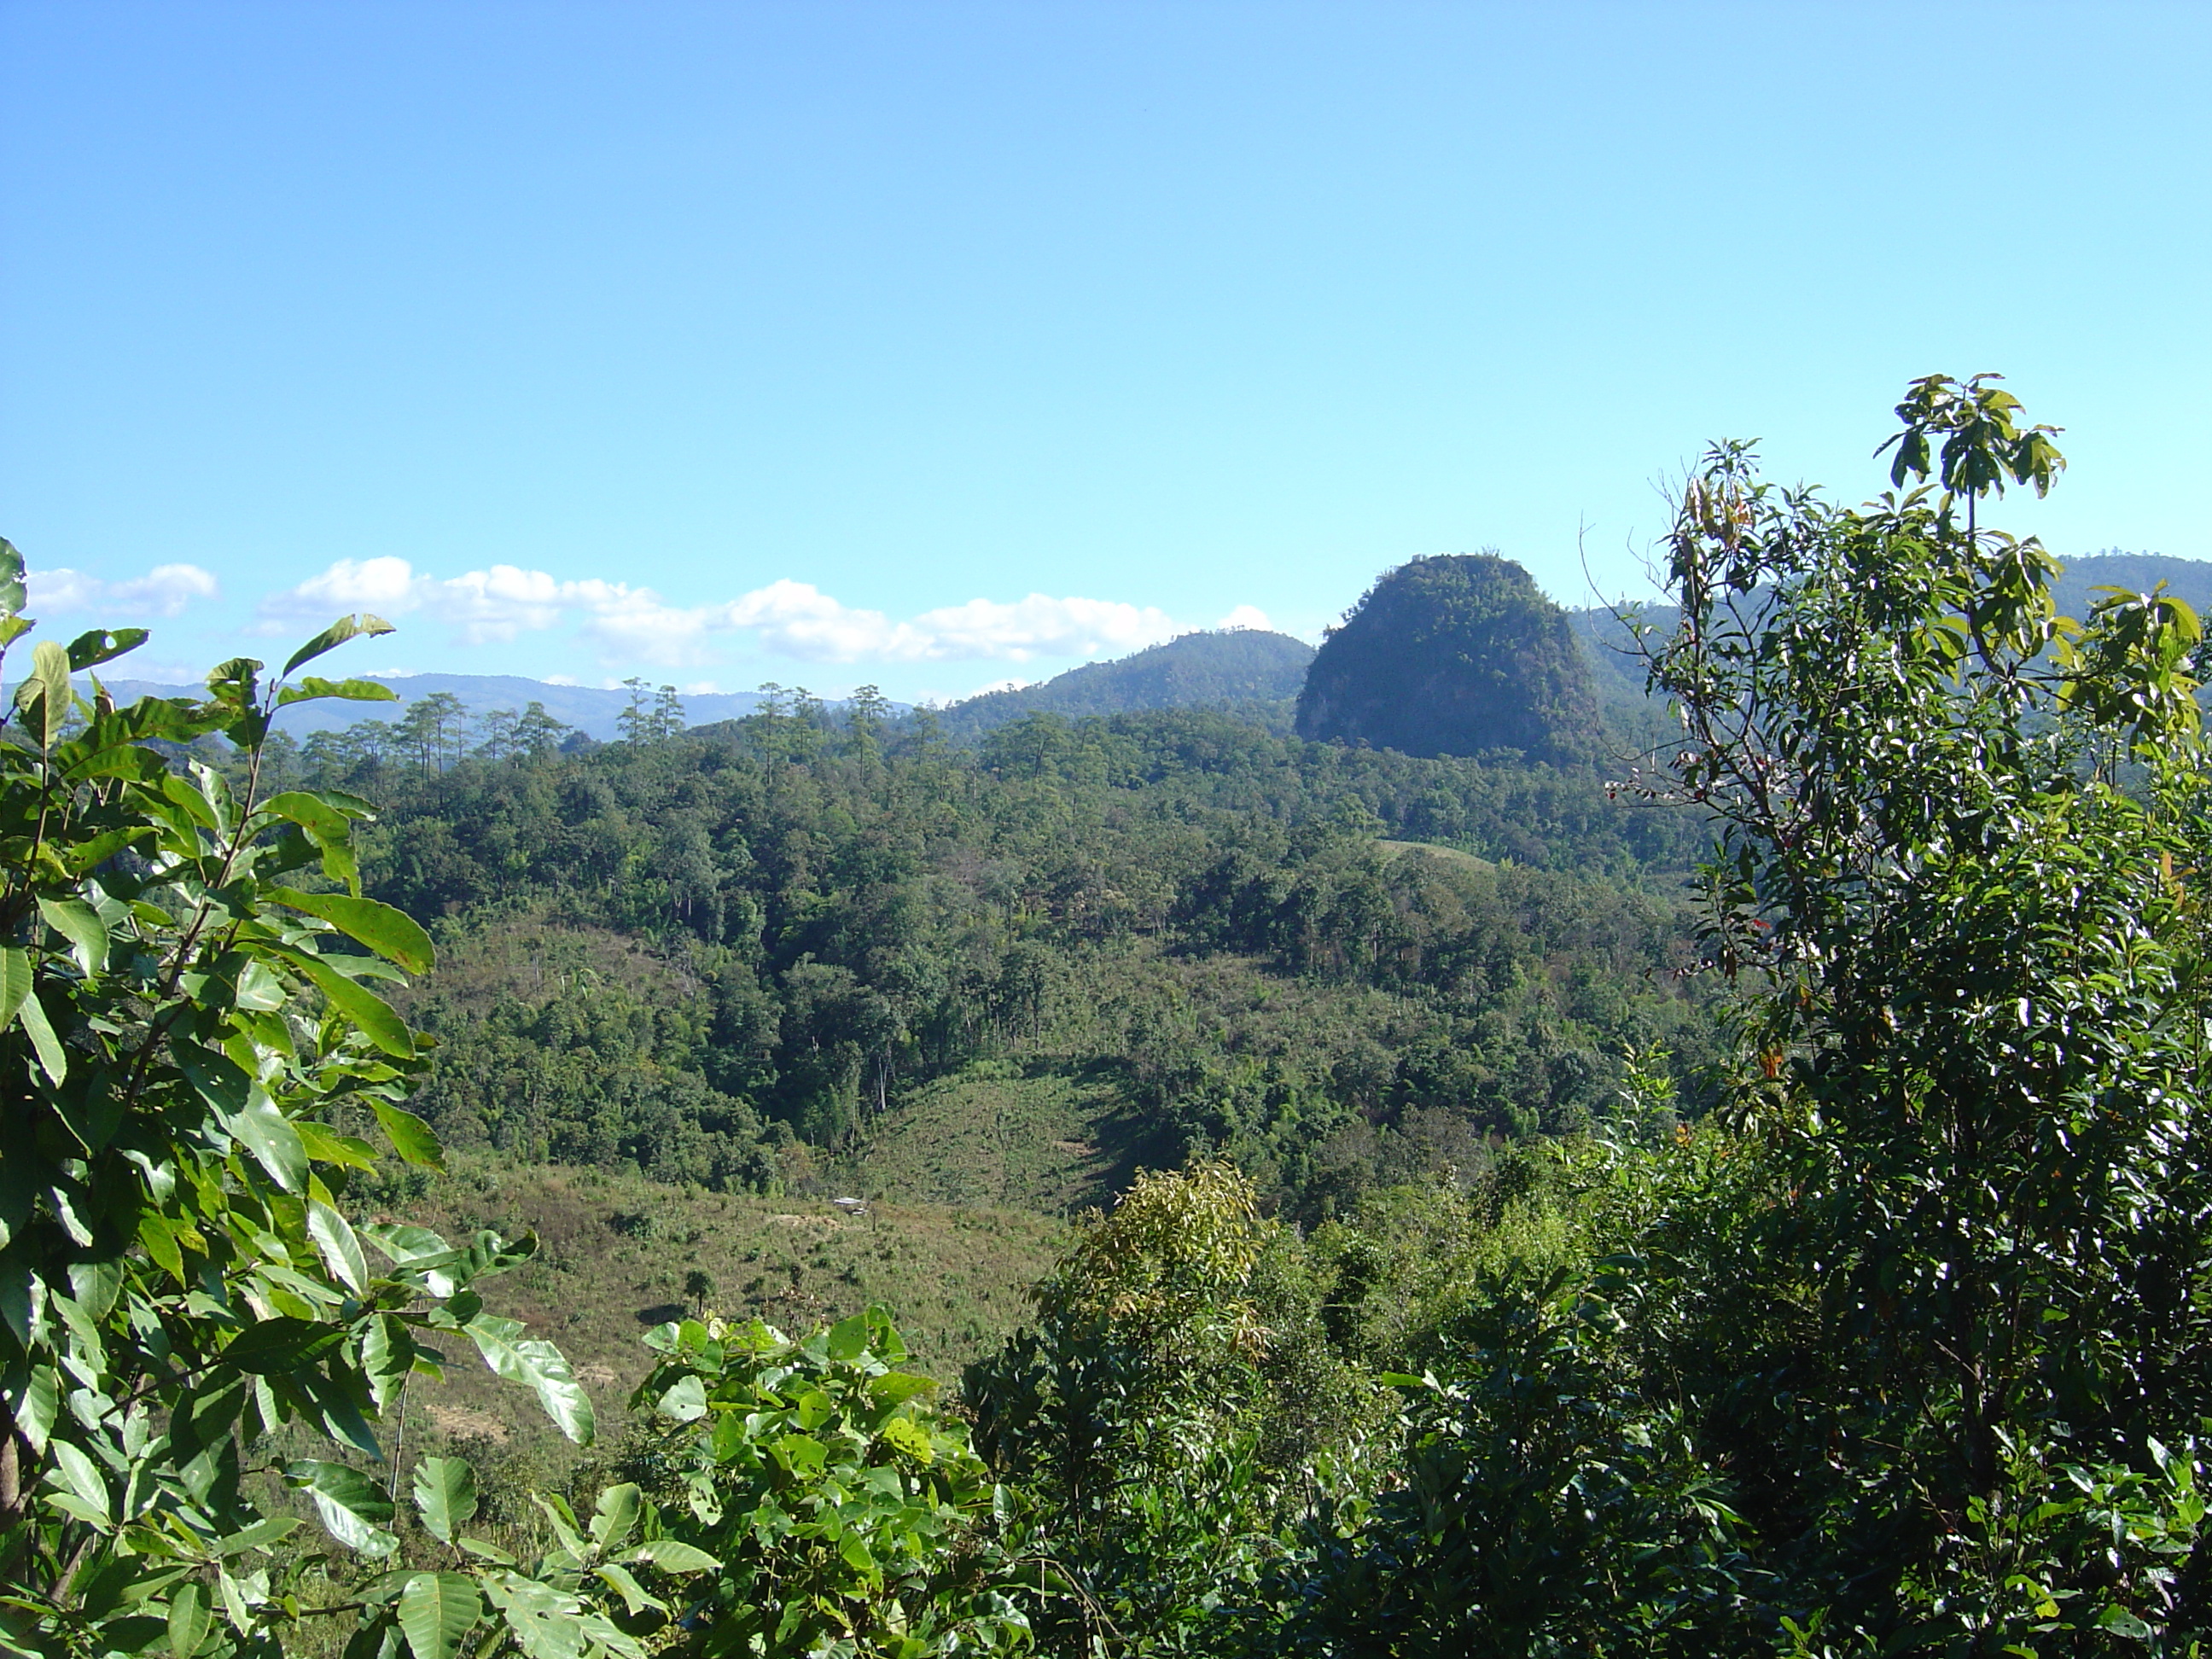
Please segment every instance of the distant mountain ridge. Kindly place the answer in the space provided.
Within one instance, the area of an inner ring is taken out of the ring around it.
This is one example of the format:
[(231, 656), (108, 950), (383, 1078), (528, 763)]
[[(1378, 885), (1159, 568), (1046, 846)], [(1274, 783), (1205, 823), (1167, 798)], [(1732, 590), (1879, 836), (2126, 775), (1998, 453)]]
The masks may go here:
[(1284, 703), (1297, 696), (1316, 648), (1291, 636), (1258, 629), (1194, 632), (1113, 661), (1087, 664), (1034, 685), (982, 694), (936, 711), (940, 728), (955, 738), (971, 738), (1034, 713), (1053, 713), (1072, 719), (1155, 708)]
[[(619, 737), (618, 717), (630, 704), (629, 690), (552, 684), (513, 676), (425, 673), (378, 679), (398, 694), (398, 702), (362, 703), (333, 700), (293, 705), (278, 714), (276, 726), (295, 737), (374, 719), (398, 720), (408, 704), (441, 691), (452, 695), (473, 715), (503, 708), (519, 713), (534, 700), (556, 719), (604, 742)], [(752, 713), (764, 699), (758, 692), (684, 695), (682, 698), (687, 724), (694, 726), (739, 718)], [(102, 678), (119, 701), (144, 696), (204, 696), (204, 687)]]

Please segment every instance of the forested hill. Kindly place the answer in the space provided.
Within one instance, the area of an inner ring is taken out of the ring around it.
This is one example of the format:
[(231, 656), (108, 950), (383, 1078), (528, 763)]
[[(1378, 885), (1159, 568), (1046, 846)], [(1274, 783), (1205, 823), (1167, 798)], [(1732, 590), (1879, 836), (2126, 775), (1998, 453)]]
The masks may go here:
[(983, 694), (939, 710), (937, 718), (944, 732), (957, 739), (972, 739), (1028, 714), (1049, 713), (1073, 718), (1158, 708), (1278, 704), (1297, 697), (1315, 653), (1312, 647), (1291, 636), (1261, 629), (1227, 629), (1189, 634), (1115, 661), (1085, 665), (1038, 684)]
[(441, 965), (408, 1006), (443, 1042), (416, 1105), (451, 1142), (528, 1160), (632, 1166), (662, 1179), (740, 1188), (799, 1186), (868, 1150), (918, 1091), (973, 1077), (1024, 1110), (1079, 1089), (1085, 1125), (1059, 1136), (1088, 1147), (1066, 1201), (1103, 1196), (1138, 1164), (1174, 1164), (1194, 1150), (1231, 1150), (1287, 1206), (1326, 1208), (1390, 1171), (1482, 1161), (1486, 1138), (1579, 1123), (1609, 1111), (1625, 1054), (1660, 1042), (1674, 1055), (1685, 1099), (1698, 1097), (1708, 1042), (1693, 981), (1676, 976), (1697, 951), (1674, 894), (1701, 840), (1695, 821), (1612, 799), (1595, 769), (1430, 760), (1300, 741), (1217, 712), (1157, 710), (1074, 722), (1034, 714), (964, 749), (919, 726), (814, 708), (570, 753), (550, 750), (439, 767), (342, 742), (271, 758), (383, 804), (365, 868), (371, 892), (441, 929)]

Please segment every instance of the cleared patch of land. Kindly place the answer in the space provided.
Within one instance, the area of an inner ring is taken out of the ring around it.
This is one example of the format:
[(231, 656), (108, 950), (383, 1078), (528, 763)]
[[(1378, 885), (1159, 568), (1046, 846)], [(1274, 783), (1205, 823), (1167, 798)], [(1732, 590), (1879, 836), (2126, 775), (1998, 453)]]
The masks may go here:
[(1395, 859), (1409, 854), (1422, 854), (1436, 858), (1446, 863), (1472, 868), (1488, 869), (1495, 867), (1492, 860), (1484, 859), (1459, 848), (1437, 844), (1381, 838), (1375, 843), (1388, 859)]
[(1130, 1178), (1123, 1102), (1111, 1087), (1062, 1075), (1023, 1077), (969, 1073), (926, 1086), (872, 1128), (866, 1145), (836, 1165), (836, 1176), (866, 1197), (879, 1195), (894, 1203), (996, 1207), (1064, 1216), (1105, 1204)]
[[(1030, 1315), (1029, 1288), (1050, 1268), (1066, 1228), (1050, 1217), (998, 1208), (878, 1201), (865, 1217), (847, 1216), (823, 1200), (759, 1198), (668, 1188), (599, 1170), (464, 1164), (401, 1207), (406, 1217), (457, 1239), (480, 1227), (537, 1231), (542, 1246), (537, 1259), (481, 1286), (489, 1308), (558, 1343), (592, 1398), (605, 1442), (619, 1437), (629, 1396), (653, 1358), (640, 1340), (653, 1325), (706, 1308), (735, 1319), (757, 1316), (794, 1334), (880, 1303), (890, 1310), (920, 1369), (951, 1385), (966, 1364), (988, 1352)], [(414, 1379), (407, 1404), (409, 1442), (428, 1451), (453, 1443), (560, 1464), (568, 1456), (527, 1391), (490, 1376), (465, 1340), (445, 1343), (447, 1380)], [(711, 1282), (702, 1296), (686, 1291), (695, 1272)]]

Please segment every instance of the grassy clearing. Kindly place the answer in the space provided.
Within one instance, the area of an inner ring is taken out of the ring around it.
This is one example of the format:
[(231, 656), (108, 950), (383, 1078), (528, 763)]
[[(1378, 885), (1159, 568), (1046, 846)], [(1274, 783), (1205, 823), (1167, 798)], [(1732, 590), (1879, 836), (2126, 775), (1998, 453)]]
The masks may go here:
[(1384, 838), (1377, 841), (1376, 845), (1387, 859), (1395, 860), (1410, 854), (1417, 854), (1434, 858), (1449, 866), (1486, 870), (1496, 867), (1492, 861), (1456, 848), (1437, 844)]
[[(821, 1200), (761, 1198), (672, 1188), (599, 1170), (466, 1164), (393, 1208), (453, 1237), (478, 1227), (535, 1228), (542, 1243), (538, 1259), (484, 1286), (491, 1309), (559, 1343), (591, 1395), (607, 1439), (619, 1433), (629, 1394), (649, 1367), (641, 1337), (655, 1324), (696, 1310), (686, 1279), (697, 1271), (712, 1281), (703, 1304), (729, 1317), (760, 1316), (787, 1331), (803, 1331), (879, 1302), (890, 1309), (922, 1370), (948, 1383), (1030, 1315), (1029, 1289), (1054, 1260), (1065, 1228), (1051, 1218), (1004, 1209), (878, 1202), (866, 1218), (848, 1217)], [(447, 1378), (441, 1384), (417, 1378), (406, 1404), (407, 1436), (423, 1452), (449, 1446), (558, 1468), (568, 1456), (527, 1391), (490, 1377), (465, 1346), (447, 1349)]]
[(1129, 1180), (1127, 1127), (1113, 1121), (1124, 1107), (1112, 1089), (1060, 1075), (1026, 1078), (977, 1068), (925, 1087), (873, 1129), (866, 1146), (836, 1165), (836, 1176), (855, 1191), (896, 1203), (998, 1207), (1062, 1217), (1106, 1204)]

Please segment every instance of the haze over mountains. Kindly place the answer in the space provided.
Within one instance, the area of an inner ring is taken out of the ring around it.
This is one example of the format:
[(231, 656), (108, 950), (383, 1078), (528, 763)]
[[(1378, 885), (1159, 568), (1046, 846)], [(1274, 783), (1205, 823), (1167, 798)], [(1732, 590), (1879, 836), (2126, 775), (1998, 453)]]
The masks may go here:
[[(935, 711), (940, 727), (954, 741), (972, 741), (1028, 714), (1048, 712), (1071, 720), (1142, 710), (1184, 708), (1231, 708), (1286, 732), (1316, 648), (1293, 636), (1262, 629), (1222, 629), (1190, 633), (1121, 659), (1086, 664), (1039, 684), (981, 694)], [(380, 706), (327, 702), (292, 706), (278, 715), (277, 726), (296, 737), (367, 719), (396, 719), (416, 700), (441, 692), (454, 696), (472, 716), (540, 702), (550, 716), (600, 742), (619, 737), (618, 718), (632, 700), (629, 690), (561, 684), (515, 676), (432, 673), (387, 679), (399, 701)], [(2200, 611), (2212, 611), (2212, 562), (2114, 550), (2071, 560), (2055, 587), (2063, 613), (2082, 616), (2101, 586), (2145, 592), (2160, 582)], [(1644, 666), (1611, 609), (1595, 605), (1565, 611), (1600, 705), (1639, 705), (1644, 700)], [(744, 717), (761, 708), (762, 692), (684, 694), (684, 720), (693, 727)], [(118, 697), (194, 695), (198, 687), (120, 678), (107, 683)], [(1642, 614), (1663, 631), (1674, 619), (1672, 606), (1651, 605)]]

